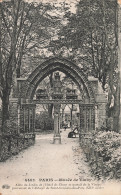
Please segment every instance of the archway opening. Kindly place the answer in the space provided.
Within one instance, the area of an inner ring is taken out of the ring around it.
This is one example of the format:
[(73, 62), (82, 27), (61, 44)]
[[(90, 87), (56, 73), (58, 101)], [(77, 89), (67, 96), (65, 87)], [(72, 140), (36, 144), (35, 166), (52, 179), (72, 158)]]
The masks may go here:
[(82, 86), (82, 84), (86, 91), (90, 100), (90, 102), (95, 102), (95, 99), (93, 91), (90, 83), (88, 80), (88, 78), (78, 66), (67, 60), (63, 59), (54, 58), (46, 61), (35, 69), (29, 76), (25, 83), (21, 92), (22, 92), (22, 94), (23, 98), (30, 99), (32, 99), (35, 93), (35, 91), (40, 82), (50, 74), (55, 71), (59, 71), (62, 72), (69, 77), (75, 82), (79, 89), (81, 89)]
[[(54, 103), (46, 103), (46, 100), (50, 100), (50, 102), (53, 98), (53, 93), (56, 92), (54, 87), (54, 76), (59, 73), (61, 85), (61, 90), (58, 89), (57, 94), (59, 99), (60, 98), (61, 96), (60, 103), (60, 128), (64, 128), (66, 126), (69, 128), (73, 129), (75, 125), (76, 126), (79, 125), (79, 104), (75, 101), (77, 100), (81, 102), (83, 102), (88, 96), (86, 98), (86, 92), (85, 90), (85, 94), (83, 89), (79, 90), (79, 89), (75, 82), (69, 77), (63, 73), (62, 72), (54, 71), (55, 72), (49, 74), (46, 78), (42, 80), (36, 89), (33, 98), (34, 102), (36, 102), (36, 120), (35, 127), (37, 131), (37, 132), (42, 130), (48, 130), (48, 131), (53, 129), (54, 109)], [(41, 99), (45, 99), (45, 102), (44, 100), (42, 105), (41, 103)], [(64, 104), (63, 102), (62, 104), (61, 99), (65, 100)], [(58, 99), (58, 104), (59, 102), (59, 100)]]
[[(38, 108), (39, 108), (41, 104), (41, 108), (48, 109), (48, 115), (43, 111), (41, 118), (41, 120), (44, 115), (44, 129), (48, 128), (46, 122), (52, 119), (52, 115), (54, 115), (54, 139), (60, 139), (60, 127), (64, 126), (60, 122), (61, 117), (64, 117), (62, 112), (61, 114), (59, 110), (63, 110), (64, 113), (63, 105), (70, 105), (70, 125), (72, 131), (74, 125), (78, 125), (72, 121), (74, 108), (79, 111), (75, 114), (78, 122), (79, 130), (87, 131), (95, 128), (95, 107), (94, 109), (95, 97), (91, 85), (87, 77), (79, 67), (71, 62), (64, 59), (59, 59), (55, 58), (47, 61), (42, 64), (33, 71), (25, 82), (21, 88), (20, 92), (20, 98), (23, 98), (25, 102), (25, 106), (29, 103), (28, 107), (32, 105), (39, 105)], [(26, 117), (24, 117), (24, 123), (26, 123)], [(62, 122), (65, 126), (65, 122), (63, 118)], [(24, 124), (24, 131), (26, 131), (26, 128)], [(31, 121), (30, 120), (30, 115), (27, 120)], [(28, 122), (28, 128), (31, 126)], [(26, 113), (30, 113), (29, 109)], [(69, 123), (67, 120), (66, 125)], [(36, 125), (34, 123), (34, 128)], [(45, 107), (42, 105), (46, 105)], [(48, 120), (47, 119), (48, 116)]]

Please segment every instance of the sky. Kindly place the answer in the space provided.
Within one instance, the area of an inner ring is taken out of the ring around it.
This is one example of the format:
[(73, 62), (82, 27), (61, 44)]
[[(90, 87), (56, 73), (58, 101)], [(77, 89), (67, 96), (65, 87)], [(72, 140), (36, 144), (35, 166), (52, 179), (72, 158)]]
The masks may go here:
[(69, 7), (71, 12), (75, 13), (76, 9), (75, 5), (80, 1), (78, 0), (50, 0), (52, 1), (48, 0), (26, 0), (24, 1), (31, 2), (37, 2), (50, 3), (55, 5), (59, 7), (61, 7), (62, 4), (65, 4), (65, 7)]
[[(51, 0), (51, 2), (56, 2), (54, 3), (59, 2), (57, 3), (64, 2), (70, 4), (74, 4), (72, 3), (76, 4), (75, 3), (79, 1), (77, 0)], [(38, 2), (40, 1), (41, 3), (41, 1), (48, 2), (50, 1), (48, 0), (27, 0), (28, 2), (31, 1), (29, 2), (33, 1)], [(121, 4), (121, 0), (118, 0), (118, 3)], [(1, 1), (3, 0), (0, 0)]]
[[(80, 0), (51, 0), (51, 2), (55, 3), (59, 2), (58, 3), (64, 2), (70, 4), (74, 4)], [(26, 0), (26, 1), (30, 2), (34, 1), (32, 2), (40, 2), (44, 1), (45, 2), (49, 2), (49, 0)], [(9, 0), (0, 0), (0, 2), (5, 1), (11, 1)], [(120, 5), (121, 5), (121, 0), (117, 0)], [(73, 11), (73, 7), (72, 5), (72, 9)]]

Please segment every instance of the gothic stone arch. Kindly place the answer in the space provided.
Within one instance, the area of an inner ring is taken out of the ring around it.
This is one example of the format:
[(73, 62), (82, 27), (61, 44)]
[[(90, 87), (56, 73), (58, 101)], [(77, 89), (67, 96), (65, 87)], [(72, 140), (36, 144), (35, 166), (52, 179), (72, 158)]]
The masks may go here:
[[(40, 82), (47, 76), (52, 72), (57, 71), (57, 70), (62, 72), (69, 76), (78, 86), (81, 92), (81, 86), (83, 85), (87, 95), (88, 99), (80, 105), (80, 121), (81, 125), (80, 128), (85, 131), (93, 130), (102, 125), (105, 120), (105, 106), (106, 102), (104, 96), (104, 94), (98, 94), (98, 81), (97, 79), (89, 80), (87, 77), (79, 67), (75, 64), (65, 59), (53, 58), (52, 58), (39, 65), (29, 76), (27, 79), (21, 79), (23, 78), (18, 79), (18, 97), (20, 105), (21, 110), (20, 111), (20, 115), (18, 118), (21, 116), (20, 122), (19, 122), (22, 129), (24, 129), (24, 132), (28, 129), (27, 132), (32, 131), (30, 130), (34, 128), (34, 117), (35, 119), (34, 107), (31, 102), (35, 93), (35, 91)], [(26, 119), (28, 113), (28, 119), (28, 123), (26, 123)], [(30, 117), (30, 113), (33, 113)], [(100, 121), (98, 123), (98, 117)], [(31, 125), (30, 122), (32, 123)], [(24, 124), (24, 128), (23, 127)]]
[(58, 70), (68, 75), (78, 86), (80, 90), (82, 83), (84, 86), (86, 91), (89, 98), (89, 103), (93, 103), (95, 102), (95, 98), (93, 90), (91, 86), (91, 84), (88, 80), (88, 79), (80, 68), (75, 64), (65, 59), (53, 58), (52, 58), (39, 65), (29, 76), (21, 85), (21, 89), (19, 89), (19, 94), (21, 98), (28, 99), (32, 99), (34, 95), (36, 89), (39, 83), (50, 73), (54, 71)]

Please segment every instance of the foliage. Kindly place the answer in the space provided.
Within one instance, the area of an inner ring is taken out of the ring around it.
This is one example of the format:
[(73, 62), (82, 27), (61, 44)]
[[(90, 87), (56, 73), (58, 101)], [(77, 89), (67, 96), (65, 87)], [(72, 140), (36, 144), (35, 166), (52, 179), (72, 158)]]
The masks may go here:
[(77, 10), (76, 14), (65, 14), (65, 17), (68, 21), (67, 25), (65, 25), (59, 33), (60, 40), (56, 41), (56, 45), (61, 48), (63, 47), (63, 46), (67, 48), (70, 56), (72, 55), (72, 58), (76, 58), (78, 63), (79, 62), (79, 60), (83, 67), (88, 66), (88, 68), (91, 68), (91, 74), (99, 78), (99, 79), (102, 83), (103, 88), (105, 87), (106, 77), (107, 71), (110, 65), (111, 61), (111, 57), (113, 57), (111, 54), (111, 46), (115, 51), (113, 52), (116, 52), (117, 42), (117, 25), (117, 20), (116, 16), (117, 12), (117, 5), (116, 1), (106, 1), (104, 0), (101, 2), (97, 0), (91, 1), (84, 1), (80, 0), (78, 4), (77, 5)]
[(77, 9), (76, 14), (69, 13), (69, 12), (64, 15), (64, 18), (68, 21), (67, 24), (62, 27), (58, 34), (58, 40), (54, 40), (50, 43), (59, 51), (57, 55), (65, 56), (71, 60), (75, 61), (80, 67), (84, 69), (84, 72), (88, 75), (92, 75), (97, 78), (102, 84), (102, 88), (108, 91), (108, 95), (107, 114), (108, 117), (113, 117), (113, 130), (118, 131), (119, 111), (120, 112), (119, 106), (120, 102), (119, 83), (118, 57), (118, 27), (117, 29), (118, 23), (118, 5), (116, 0), (112, 1), (111, 0), (107, 1), (106, 0), (98, 1), (100, 0), (86, 1), (80, 0), (77, 5)]
[[(102, 85), (103, 89), (108, 91), (107, 117), (113, 117), (114, 123), (114, 127), (118, 132), (119, 108), (119, 84), (118, 61), (118, 41), (117, 30), (118, 22), (117, 24), (118, 11), (117, 0), (104, 0), (100, 1), (100, 0), (87, 1), (80, 0), (77, 5), (76, 13), (71, 13), (66, 3), (62, 3), (59, 7), (50, 3), (41, 4), (43, 3), (28, 3), (21, 0), (13, 0), (8, 2), (4, 1), (0, 4), (1, 8), (1, 14), (0, 15), (2, 22), (0, 26), (0, 67), (0, 97), (2, 98), (3, 108), (3, 124), (8, 117), (8, 110), (9, 98), (11, 91), (12, 85), (15, 84), (16, 76), (18, 77), (28, 75), (32, 70), (47, 58), (51, 56), (58, 56), (67, 58), (77, 63), (84, 71), (88, 75), (92, 75), (98, 78)], [(50, 107), (50, 114), (52, 110)]]
[(9, 98), (12, 91), (16, 85), (16, 77), (20, 77), (21, 73), (21, 66), (24, 58), (27, 58), (30, 54), (33, 55), (33, 51), (39, 53), (40, 47), (46, 43), (50, 37), (49, 31), (47, 31), (47, 26), (49, 29), (51, 25), (55, 26), (54, 20), (52, 20), (50, 16), (47, 12), (52, 9), (49, 3), (44, 4), (40, 3), (28, 3), (22, 0), (7, 1), (9, 2), (3, 1), (0, 5), (0, 61), (0, 97), (2, 100), (2, 125), (3, 127), (5, 122), (9, 117)]
[[(101, 158), (104, 160), (100, 168), (99, 166), (97, 171), (97, 163), (93, 158), (93, 156), (90, 160), (91, 169), (96, 176), (96, 177), (101, 178), (103, 177), (107, 179), (121, 179), (121, 134), (111, 131), (105, 132), (107, 131), (101, 132), (103, 131), (98, 131), (100, 132), (97, 132), (90, 134), (91, 146), (94, 151), (94, 153), (96, 153), (98, 154), (97, 161), (100, 157)], [(101, 172), (101, 169), (103, 169), (103, 173), (99, 173)]]
[(53, 130), (54, 128), (54, 123), (53, 119), (49, 117), (48, 112), (45, 111), (41, 113), (36, 115), (35, 127), (36, 129), (45, 130)]
[(4, 128), (4, 135), (16, 135), (17, 133), (17, 122), (14, 118), (10, 118), (10, 119), (6, 121), (6, 123), (3, 128)]

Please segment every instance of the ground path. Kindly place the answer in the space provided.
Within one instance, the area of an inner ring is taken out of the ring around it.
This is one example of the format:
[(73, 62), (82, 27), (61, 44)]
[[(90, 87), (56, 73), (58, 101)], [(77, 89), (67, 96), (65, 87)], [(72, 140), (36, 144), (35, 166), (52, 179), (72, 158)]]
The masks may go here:
[(52, 179), (57, 180), (60, 178), (65, 179), (69, 179), (69, 178), (73, 179), (76, 178), (87, 179), (91, 179), (89, 168), (82, 150), (79, 145), (79, 138), (67, 138), (67, 137), (69, 130), (68, 128), (66, 131), (62, 130), (61, 134), (62, 140), (62, 144), (53, 144), (53, 134), (45, 134), (37, 135), (36, 137), (36, 141), (34, 145), (23, 151), (22, 151), (17, 155), (12, 157), (5, 162), (1, 162), (0, 165), (0, 184), (3, 183), (9, 183), (13, 181), (22, 182), (26, 179), (37, 179), (35, 180), (46, 178), (54, 178)]

